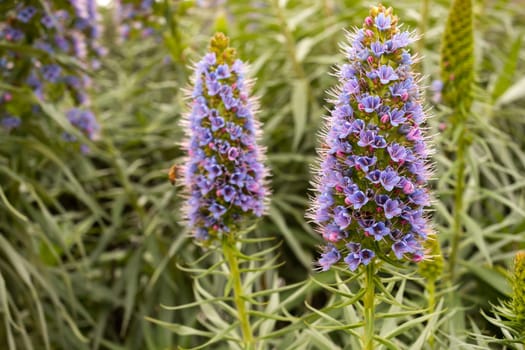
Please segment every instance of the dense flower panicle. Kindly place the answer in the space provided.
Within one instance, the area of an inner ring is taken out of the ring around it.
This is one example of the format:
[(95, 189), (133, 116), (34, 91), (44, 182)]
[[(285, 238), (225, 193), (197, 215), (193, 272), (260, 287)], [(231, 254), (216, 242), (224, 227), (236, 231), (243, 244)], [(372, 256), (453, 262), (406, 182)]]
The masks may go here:
[(224, 233), (235, 232), (243, 227), (249, 217), (259, 217), (264, 213), (267, 190), (265, 184), (267, 172), (263, 162), (263, 148), (257, 144), (259, 129), (259, 125), (254, 115), (256, 107), (254, 100), (249, 97), (251, 85), (245, 78), (245, 64), (236, 57), (235, 50), (228, 47), (228, 40), (223, 34), (219, 33), (212, 38), (209, 51), (196, 66), (191, 94), (191, 109), (184, 121), (184, 127), (188, 134), (184, 146), (188, 153), (184, 174), (184, 184), (188, 191), (189, 196), (186, 208), (186, 215), (195, 238), (206, 241), (218, 238)]
[(426, 186), (430, 171), (427, 161), (429, 153), (421, 128), (426, 118), (420, 99), (417, 77), (411, 70), (413, 59), (406, 47), (414, 40), (410, 33), (400, 31), (397, 24), (398, 20), (391, 10), (381, 6), (372, 8), (362, 27), (349, 36), (350, 45), (343, 48), (349, 62), (340, 66), (337, 72), (339, 83), (337, 89), (332, 92), (334, 105), (327, 120), (323, 144), (320, 149), (321, 163), (317, 171), (316, 186), (317, 194), (309, 215), (318, 225), (319, 232), (328, 243), (324, 250), (318, 263), (322, 270), (328, 270), (332, 264), (344, 261), (353, 272), (361, 265), (366, 265), (375, 258), (421, 261), (425, 254), (422, 244), (432, 232), (423, 209), (431, 202)]
[[(83, 72), (63, 66), (55, 59), (56, 55), (73, 56), (84, 69), (97, 68), (99, 65), (98, 58), (105, 54), (105, 49), (97, 43), (100, 35), (99, 17), (96, 6), (96, 0), (72, 0), (60, 3), (54, 2), (28, 1), (7, 6), (0, 16), (0, 42), (15, 43), (20, 45), (31, 46), (42, 53), (28, 55), (15, 49), (4, 50), (0, 55), (0, 79), (6, 83), (15, 86), (28, 86), (39, 99), (55, 103), (66, 96), (68, 91), (72, 99), (72, 104), (85, 110), (89, 109), (89, 101), (87, 91), (90, 86), (90, 79)], [(32, 116), (37, 109), (25, 103), (25, 96), (0, 90), (0, 114), (0, 118), (15, 118), (20, 121), (24, 119), (24, 115)], [(24, 123), (7, 123), (10, 131)], [(90, 133), (80, 128), (88, 137), (93, 139), (96, 133)], [(25, 110), (19, 106), (26, 106)], [(10, 116), (17, 113), (16, 117)], [(97, 123), (95, 119), (91, 123)]]

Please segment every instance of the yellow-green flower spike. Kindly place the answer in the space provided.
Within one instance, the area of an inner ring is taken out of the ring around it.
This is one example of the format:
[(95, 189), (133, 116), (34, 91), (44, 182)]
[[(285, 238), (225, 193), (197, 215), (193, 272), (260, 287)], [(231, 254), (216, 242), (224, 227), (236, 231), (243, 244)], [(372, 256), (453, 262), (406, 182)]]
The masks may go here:
[(516, 254), (514, 265), (514, 271), (512, 279), (513, 289), (513, 293), (512, 306), (515, 316), (515, 323), (517, 326), (521, 336), (525, 336), (525, 251), (521, 251)]
[(448, 17), (442, 44), (441, 53), (441, 75), (443, 83), (443, 88), (442, 95), (444, 104), (449, 106), (456, 111), (455, 118), (464, 118), (470, 109), (472, 102), (472, 86), (474, 79), (474, 52), (473, 21), (472, 0), (453, 0)]
[(424, 242), (424, 248), (427, 252), (429, 258), (420, 262), (419, 267), (419, 274), (429, 281), (437, 281), (442, 274), (444, 263), (439, 242), (436, 237), (432, 237)]

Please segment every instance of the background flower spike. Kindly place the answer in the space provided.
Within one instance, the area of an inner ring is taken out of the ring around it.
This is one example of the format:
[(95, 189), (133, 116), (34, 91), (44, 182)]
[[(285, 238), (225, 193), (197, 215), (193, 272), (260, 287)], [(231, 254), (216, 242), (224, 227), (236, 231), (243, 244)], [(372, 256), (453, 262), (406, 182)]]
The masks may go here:
[(229, 40), (223, 33), (217, 33), (211, 40), (208, 53), (196, 64), (192, 90), (189, 96), (191, 109), (183, 121), (183, 126), (187, 133), (187, 138), (183, 145), (188, 154), (183, 172), (183, 182), (188, 195), (185, 213), (194, 236), (198, 240), (208, 243), (224, 234), (238, 232), (247, 227), (252, 219), (263, 215), (267, 191), (265, 183), (267, 171), (263, 163), (264, 148), (258, 145), (259, 131), (259, 124), (255, 117), (257, 102), (250, 96), (251, 82), (245, 78), (245, 64), (238, 58), (235, 50), (229, 46)]

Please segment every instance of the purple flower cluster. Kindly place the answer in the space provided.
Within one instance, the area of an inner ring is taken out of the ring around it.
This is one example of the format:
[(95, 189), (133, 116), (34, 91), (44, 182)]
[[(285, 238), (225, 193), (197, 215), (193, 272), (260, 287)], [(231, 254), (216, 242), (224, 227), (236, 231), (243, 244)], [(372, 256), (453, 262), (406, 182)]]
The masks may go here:
[(264, 150), (257, 144), (259, 126), (254, 116), (255, 103), (249, 96), (251, 85), (244, 77), (245, 64), (236, 57), (235, 50), (228, 47), (229, 41), (221, 32), (212, 37), (209, 51), (196, 66), (191, 96), (191, 111), (184, 122), (184, 127), (188, 132), (188, 138), (184, 145), (188, 153), (184, 174), (184, 182), (189, 194), (186, 210), (187, 218), (196, 238), (203, 241), (209, 241), (229, 232), (235, 233), (245, 225), (249, 217), (259, 217), (264, 213), (267, 190), (264, 183), (267, 173), (262, 160)]
[(155, 16), (154, 5), (154, 0), (115, 0), (114, 18), (118, 28), (118, 35), (121, 40), (136, 37), (142, 38), (150, 36), (155, 33), (155, 29), (158, 23), (158, 17)]
[[(71, 0), (66, 2), (51, 2), (33, 1), (14, 3), (10, 6), (5, 7), (5, 11), (0, 15), (0, 42), (14, 43), (38, 49), (36, 54), (27, 55), (24, 51), (13, 49), (4, 50), (0, 55), (0, 79), (7, 84), (18, 87), (26, 86), (32, 89), (37, 98), (55, 103), (62, 99), (69, 93), (75, 105), (86, 111), (90, 106), (87, 92), (90, 87), (90, 78), (80, 70), (64, 66), (55, 58), (59, 55), (74, 57), (83, 69), (98, 68), (99, 64), (98, 58), (105, 54), (105, 49), (98, 44), (100, 33), (99, 18), (96, 6), (96, 0)], [(39, 109), (26, 103), (26, 97), (10, 92), (0, 90), (0, 118), (14, 118), (10, 115), (16, 113), (23, 121), (24, 115), (31, 116)], [(96, 134), (73, 123), (93, 139)], [(10, 130), (20, 126), (9, 122)]]
[(318, 225), (319, 232), (327, 243), (318, 262), (320, 269), (327, 270), (334, 264), (343, 261), (353, 271), (377, 258), (419, 261), (424, 258), (422, 243), (431, 232), (424, 210), (431, 200), (426, 186), (429, 175), (427, 160), (429, 152), (422, 134), (421, 124), (425, 121), (425, 114), (421, 105), (416, 75), (411, 72), (412, 58), (406, 46), (414, 39), (409, 33), (398, 31), (397, 17), (392, 14), (392, 8), (373, 7), (362, 28), (349, 36), (350, 46), (344, 47), (348, 63), (341, 65), (338, 70), (339, 86), (334, 92), (333, 107), (327, 121), (324, 142), (320, 150), (321, 162), (317, 175), (317, 195), (309, 215)]

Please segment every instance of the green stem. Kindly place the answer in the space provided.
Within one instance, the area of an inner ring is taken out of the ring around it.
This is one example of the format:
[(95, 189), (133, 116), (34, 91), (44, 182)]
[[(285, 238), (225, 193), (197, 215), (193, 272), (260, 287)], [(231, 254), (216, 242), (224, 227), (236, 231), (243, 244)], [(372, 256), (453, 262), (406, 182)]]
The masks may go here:
[(232, 236), (225, 235), (222, 240), (223, 251), (230, 270), (230, 276), (233, 287), (234, 298), (242, 333), (244, 349), (246, 350), (250, 350), (254, 349), (254, 341), (250, 324), (248, 311), (246, 307), (245, 297), (243, 292), (241, 276), (239, 268), (239, 263), (238, 256), (240, 253), (235, 244), (235, 241)]
[(275, 11), (277, 14), (279, 22), (286, 40), (286, 44), (290, 59), (292, 63), (293, 69), (295, 73), (297, 78), (302, 79), (306, 79), (306, 75), (302, 65), (298, 60), (296, 54), (296, 46), (294, 38), (292, 33), (289, 28), (287, 23), (283, 12), (279, 5), (277, 0), (274, 0), (272, 3)]
[[(431, 314), (435, 311), (435, 281), (433, 280), (429, 280), (427, 284), (428, 298), (428, 309), (429, 309), (428, 313)], [(432, 331), (428, 339), (428, 342), (431, 349), (434, 349), (435, 345), (435, 341)]]
[(374, 299), (375, 297), (374, 270), (374, 263), (370, 262), (366, 269), (365, 288), (364, 301), (364, 320), (363, 347), (364, 350), (374, 350), (373, 341), (374, 335), (375, 313)]
[(450, 281), (454, 281), (457, 257), (459, 245), (462, 235), (462, 219), (464, 190), (465, 184), (464, 185), (465, 163), (466, 139), (465, 132), (466, 132), (464, 124), (459, 124), (457, 128), (460, 128), (457, 153), (456, 154), (456, 180), (455, 193), (454, 216), (454, 220), (453, 229), (454, 235), (452, 239), (451, 250), (449, 263)]
[[(422, 0), (421, 7), (421, 18), (419, 24), (419, 35), (421, 36), (418, 42), (418, 52), (421, 58), (423, 56), (423, 52), (425, 48), (425, 42), (426, 44), (425, 36), (427, 28), (428, 18), (429, 0)], [(419, 72), (423, 73), (422, 60), (417, 63), (417, 68)]]

